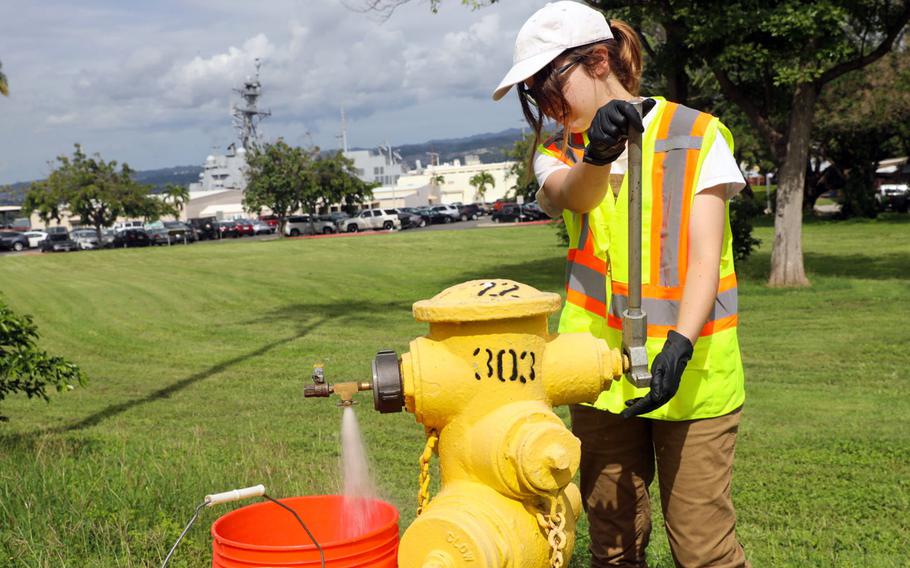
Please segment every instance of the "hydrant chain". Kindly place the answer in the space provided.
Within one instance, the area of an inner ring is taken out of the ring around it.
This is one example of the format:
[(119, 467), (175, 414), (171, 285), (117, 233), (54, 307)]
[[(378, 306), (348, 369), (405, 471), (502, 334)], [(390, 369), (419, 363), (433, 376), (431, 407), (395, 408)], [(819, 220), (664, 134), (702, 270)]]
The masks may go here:
[(435, 446), (438, 441), (438, 433), (432, 429), (427, 430), (427, 440), (422, 454), (419, 459), (419, 465), (420, 471), (419, 476), (418, 505), (416, 515), (420, 516), (427, 506), (430, 500), (429, 491), (430, 476), (429, 471), (429, 465)]
[(551, 568), (562, 568), (564, 561), (563, 551), (567, 542), (568, 538), (565, 532), (566, 520), (564, 507), (558, 496), (549, 496), (549, 513), (545, 515), (538, 513), (537, 517), (538, 523), (547, 533), (547, 541), (551, 548), (550, 561)]

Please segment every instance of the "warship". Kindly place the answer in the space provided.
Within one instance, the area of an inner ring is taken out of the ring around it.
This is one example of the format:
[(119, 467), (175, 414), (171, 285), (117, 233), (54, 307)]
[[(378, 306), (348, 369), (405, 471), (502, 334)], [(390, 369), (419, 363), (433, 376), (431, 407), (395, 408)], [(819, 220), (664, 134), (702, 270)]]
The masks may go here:
[(256, 144), (260, 143), (259, 125), (262, 120), (271, 115), (270, 111), (259, 110), (258, 103), (262, 90), (259, 76), (261, 60), (255, 59), (255, 75), (247, 77), (240, 88), (232, 89), (240, 96), (241, 104), (232, 104), (233, 125), (238, 134), (239, 147), (235, 141), (229, 145), (224, 154), (212, 154), (207, 157), (198, 181), (190, 184), (189, 189), (192, 199), (216, 192), (227, 190), (243, 190), (245, 186), (246, 153)]

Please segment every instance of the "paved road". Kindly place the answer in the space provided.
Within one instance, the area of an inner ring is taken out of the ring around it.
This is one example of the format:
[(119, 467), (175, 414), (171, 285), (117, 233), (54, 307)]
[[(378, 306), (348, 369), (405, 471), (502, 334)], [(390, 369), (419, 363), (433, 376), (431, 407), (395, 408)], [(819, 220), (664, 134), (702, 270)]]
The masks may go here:
[[(435, 224), (420, 228), (406, 229), (405, 233), (432, 231), (463, 230), (482, 228), (512, 227), (519, 225), (514, 223), (494, 223), (487, 216), (473, 221), (457, 222), (448, 224)], [(277, 235), (261, 235), (254, 237), (242, 237), (238, 239), (231, 239), (208, 241), (201, 241), (193, 246), (204, 245), (215, 245), (230, 242), (265, 241), (278, 239)], [(374, 231), (364, 231), (357, 233), (347, 233), (310, 237), (295, 237), (299, 239), (344, 238), (358, 238), (378, 234)], [(0, 256), (17, 256), (38, 255), (43, 254), (34, 249), (21, 252), (0, 252)], [(520, 224), (525, 225), (546, 223), (546, 221), (533, 222)]]

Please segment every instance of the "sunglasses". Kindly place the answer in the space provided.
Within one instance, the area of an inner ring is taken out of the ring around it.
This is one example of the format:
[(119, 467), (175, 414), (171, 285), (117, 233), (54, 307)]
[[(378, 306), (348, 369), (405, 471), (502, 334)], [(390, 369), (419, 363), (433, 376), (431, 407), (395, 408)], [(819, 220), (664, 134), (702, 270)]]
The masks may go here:
[[(584, 60), (584, 56), (576, 56), (575, 58), (551, 72), (553, 76), (560, 77), (567, 73), (573, 67)], [(540, 106), (533, 96), (530, 89), (522, 82), (517, 85), (520, 96), (527, 100), (534, 107), (539, 108)]]

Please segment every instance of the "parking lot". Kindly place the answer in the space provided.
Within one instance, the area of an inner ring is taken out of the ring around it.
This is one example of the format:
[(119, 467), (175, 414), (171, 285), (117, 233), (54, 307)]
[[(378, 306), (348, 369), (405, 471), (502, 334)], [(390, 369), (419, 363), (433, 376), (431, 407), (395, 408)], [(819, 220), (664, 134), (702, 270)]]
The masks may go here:
[[(449, 231), (468, 230), (480, 228), (489, 228), (534, 225), (547, 223), (549, 221), (534, 221), (518, 223), (493, 223), (488, 215), (479, 219), (445, 224), (434, 224), (419, 228), (409, 228), (402, 231), (363, 231), (355, 233), (340, 233), (324, 235), (293, 237), (285, 237), (292, 240), (301, 239), (350, 238), (355, 238), (402, 232), (408, 233), (430, 231)], [(280, 239), (278, 235), (274, 234), (256, 236), (198, 241), (192, 246), (216, 245), (224, 242), (253, 241), (267, 241)], [(21, 252), (8, 251), (0, 252), (0, 257), (11, 256), (42, 255), (39, 249), (28, 249)], [(171, 246), (184, 246), (181, 244), (175, 244)]]

